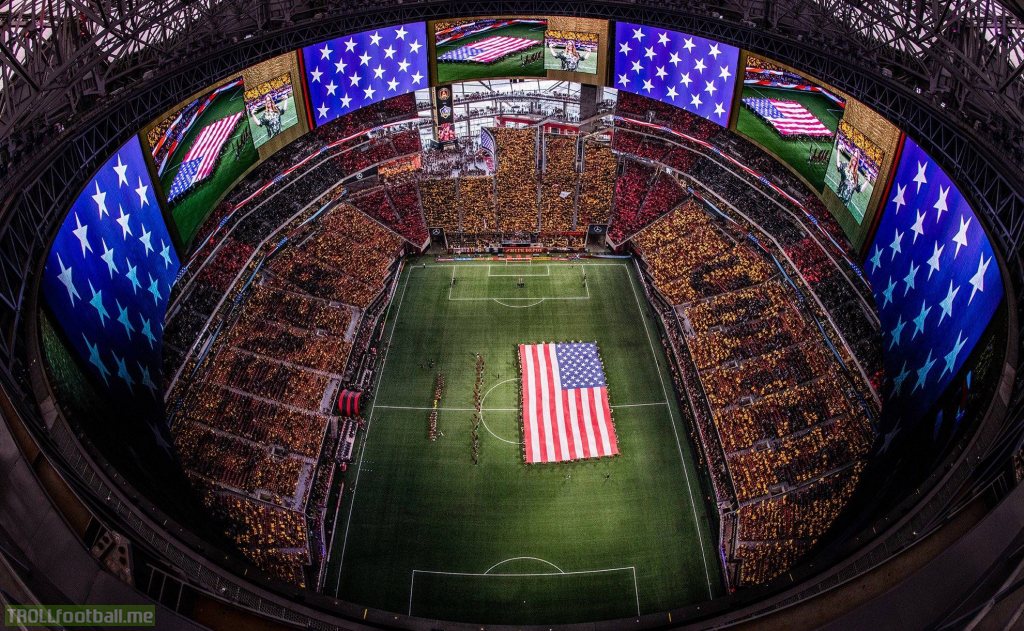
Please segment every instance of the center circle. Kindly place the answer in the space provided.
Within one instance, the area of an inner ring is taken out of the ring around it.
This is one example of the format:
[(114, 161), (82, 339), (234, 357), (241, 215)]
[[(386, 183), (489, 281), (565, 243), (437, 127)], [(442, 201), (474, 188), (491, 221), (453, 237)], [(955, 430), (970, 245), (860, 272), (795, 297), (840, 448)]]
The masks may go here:
[(509, 378), (495, 384), (486, 391), (481, 399), (481, 410), (480, 414), (481, 422), (487, 432), (497, 439), (508, 444), (519, 445), (525, 444), (523, 442), (508, 439), (499, 435), (489, 428), (484, 417), (484, 413), (486, 410), (484, 404), (488, 396), (493, 391), (500, 386), (508, 383), (516, 381), (516, 378)]

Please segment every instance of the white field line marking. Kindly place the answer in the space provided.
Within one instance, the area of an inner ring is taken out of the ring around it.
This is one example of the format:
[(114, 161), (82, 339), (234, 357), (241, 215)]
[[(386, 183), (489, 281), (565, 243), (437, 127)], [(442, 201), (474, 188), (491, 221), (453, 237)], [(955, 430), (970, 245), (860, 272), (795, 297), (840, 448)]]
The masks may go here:
[[(548, 261), (543, 265), (549, 265), (555, 267), (628, 267), (630, 263), (616, 262), (605, 263), (594, 261), (584, 262), (578, 261)], [(443, 269), (453, 266), (458, 267), (471, 267), (484, 268), (491, 267), (494, 263), (471, 263), (460, 261), (451, 261), (449, 262), (426, 262), (426, 269), (436, 268)], [(535, 265), (540, 265), (543, 263), (538, 263)]]
[[(430, 407), (386, 405), (382, 404), (375, 407), (381, 409), (411, 410), (416, 411), (429, 411), (436, 408)], [(656, 402), (654, 403), (626, 404), (609, 406), (613, 409), (658, 406), (667, 405), (663, 402)], [(476, 408), (438, 407), (437, 411), (468, 412), (473, 412)], [(512, 412), (519, 411), (520, 408), (483, 408), (482, 412)]]
[(510, 308), (527, 308), (538, 305), (542, 303), (546, 300), (542, 298), (536, 302), (531, 304), (523, 305), (511, 305), (501, 301), (500, 299), (492, 299), (497, 303), (503, 306)]
[[(507, 307), (514, 308), (522, 308), (534, 306), (546, 300), (590, 300), (589, 283), (584, 285), (586, 292), (586, 296), (559, 296), (551, 297), (547, 296), (539, 297), (502, 297), (498, 298), (490, 297), (464, 297), (452, 298), (452, 291), (454, 287), (454, 283), (450, 283), (448, 301), (488, 301), (492, 300)], [(504, 304), (502, 301), (515, 301), (517, 300), (539, 300), (539, 302), (533, 304), (520, 306)], [(463, 267), (487, 267), (489, 273), (491, 265), (467, 265)], [(455, 280), (455, 270), (456, 266), (452, 265), (452, 279)], [(626, 264), (616, 264), (615, 266), (626, 268)], [(531, 276), (529, 275), (511, 274), (510, 276)]]
[(639, 600), (635, 566), (628, 566), (624, 567), (577, 571), (568, 571), (537, 573), (480, 573), (435, 571), (414, 569), (411, 574), (408, 615), (413, 616), (412, 610), (415, 578), (417, 573), (421, 574), (453, 576), (480, 577), (519, 577), (528, 578), (535, 577), (566, 576), (618, 572), (630, 570), (633, 574), (635, 591), (638, 605), (637, 614), (639, 618)]
[(453, 298), (449, 297), (449, 301), (497, 301), (504, 300), (511, 301), (518, 300), (522, 301), (531, 300), (590, 300), (589, 291), (587, 295), (583, 296), (539, 297), (534, 296), (530, 297), (501, 297), (497, 298), (489, 297), (465, 297)]
[[(704, 566), (709, 594), (709, 598), (713, 598), (707, 559), (704, 549), (703, 536), (701, 531), (691, 484), (674, 417), (671, 404), (668, 408), (671, 424), (681, 462), (689, 496), (694, 523), (697, 533)], [(650, 325), (644, 316), (641, 304), (636, 290), (635, 283), (631, 270), (624, 266), (623, 267), (627, 274), (635, 300), (639, 315), (644, 324), (644, 330), (648, 339), (649, 345), (662, 389), (665, 402), (670, 400), (654, 346), (650, 330)]]
[[(413, 271), (416, 267), (411, 267), (406, 278), (396, 311), (396, 313), (388, 343), (374, 389), (375, 394), (374, 401), (371, 405), (361, 451), (353, 488), (342, 547), (339, 559), (338, 573), (334, 592), (336, 597), (340, 588), (340, 583), (347, 543), (360, 475), (361, 475), (363, 459), (367, 449), (370, 432), (376, 409), (376, 393), (387, 365), (387, 361), (404, 298)], [(389, 312), (385, 316), (386, 323)]]
[(640, 609), (639, 593), (637, 580), (635, 566), (631, 568), (633, 572), (634, 587), (635, 591), (637, 610), (637, 615), (638, 619), (641, 616)]
[[(436, 408), (430, 407), (398, 406), (383, 405), (378, 405), (377, 408), (382, 409), (412, 410), (419, 411), (426, 411), (433, 410)], [(437, 411), (470, 412), (475, 411), (475, 408), (465, 408), (437, 407)], [(518, 411), (518, 408), (491, 408), (485, 409), (482, 411), (505, 412)]]
[[(550, 266), (544, 263), (545, 274), (535, 274), (529, 273), (525, 274), (521, 273), (512, 273), (496, 274), (492, 273), (492, 269), (494, 266), (488, 264), (488, 277), (549, 277), (551, 274)], [(513, 267), (506, 267), (506, 269), (517, 269)]]
[[(490, 429), (486, 422), (482, 412), (481, 415), (481, 422), (485, 428), (492, 436), (501, 441), (509, 444), (518, 445), (525, 444), (522, 442), (509, 440), (497, 435), (495, 432)], [(495, 384), (488, 389), (481, 399), (481, 406), (491, 392), (499, 386), (507, 383), (516, 381), (518, 378), (510, 378)], [(519, 408), (505, 408), (488, 410), (485, 408), (481, 411), (519, 411)], [(519, 557), (522, 558), (534, 558), (532, 557)]]
[(493, 565), (484, 572), (484, 574), (488, 574), (493, 570), (501, 565), (512, 561), (521, 560), (535, 560), (546, 564), (556, 569), (560, 573), (565, 574), (565, 571), (560, 568), (556, 565), (544, 559), (530, 556), (521, 556), (519, 557), (515, 557), (503, 560)]
[(663, 401), (661, 402), (640, 403), (632, 404), (627, 404), (615, 405), (609, 406), (613, 409), (642, 407), (657, 406), (669, 405), (668, 402)]

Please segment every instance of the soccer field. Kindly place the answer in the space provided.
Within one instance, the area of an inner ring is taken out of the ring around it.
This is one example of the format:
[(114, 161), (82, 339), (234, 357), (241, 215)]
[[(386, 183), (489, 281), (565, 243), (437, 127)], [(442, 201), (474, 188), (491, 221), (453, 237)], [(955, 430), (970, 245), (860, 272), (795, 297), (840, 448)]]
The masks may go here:
[[(364, 605), (415, 616), (488, 623), (566, 623), (637, 616), (703, 601), (720, 592), (718, 557), (688, 435), (675, 402), (657, 327), (629, 261), (511, 264), (498, 262), (440, 263), (414, 258), (404, 271), (386, 319), (384, 353), (376, 397), (363, 414), (370, 420), (348, 472), (326, 575), (325, 593)], [(618, 456), (567, 463), (525, 465), (519, 417), (518, 343), (595, 340), (601, 349), (620, 452)], [(472, 464), (471, 442), (475, 353), (485, 358), (479, 465)], [(446, 377), (435, 442), (427, 439), (428, 419), (437, 371)]]
[(519, 61), (523, 56), (538, 52), (543, 45), (545, 26), (537, 24), (519, 24), (485, 32), (437, 47), (436, 54), (438, 58), (445, 53), (487, 38), (497, 36), (524, 38), (537, 40), (537, 45), (511, 55), (504, 59), (487, 64), (473, 63), (437, 62), (438, 83), (442, 84), (484, 78), (517, 77), (546, 77), (543, 56), (525, 66)]

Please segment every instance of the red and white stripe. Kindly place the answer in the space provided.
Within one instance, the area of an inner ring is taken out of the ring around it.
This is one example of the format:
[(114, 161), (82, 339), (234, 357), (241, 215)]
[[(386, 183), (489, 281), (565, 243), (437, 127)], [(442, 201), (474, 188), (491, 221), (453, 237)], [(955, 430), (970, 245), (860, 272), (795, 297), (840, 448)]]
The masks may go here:
[(488, 63), (512, 53), (532, 47), (538, 44), (538, 40), (503, 36), (494, 36), (474, 43), (468, 46), (481, 51), (467, 60), (483, 63)]
[(522, 376), (522, 401), (526, 463), (538, 463), (567, 461), (608, 456), (618, 454), (617, 440), (611, 416), (606, 387), (563, 389), (560, 381), (555, 346), (551, 344), (519, 345)]
[(203, 128), (184, 159), (186, 161), (201, 157), (202, 160), (193, 181), (199, 181), (207, 177), (213, 169), (222, 147), (233, 131), (243, 113), (239, 112), (221, 119)]
[(775, 118), (770, 119), (771, 124), (783, 135), (797, 135), (831, 137), (832, 133), (826, 126), (801, 104), (795, 101), (770, 99), (770, 103), (786, 117), (781, 119)]

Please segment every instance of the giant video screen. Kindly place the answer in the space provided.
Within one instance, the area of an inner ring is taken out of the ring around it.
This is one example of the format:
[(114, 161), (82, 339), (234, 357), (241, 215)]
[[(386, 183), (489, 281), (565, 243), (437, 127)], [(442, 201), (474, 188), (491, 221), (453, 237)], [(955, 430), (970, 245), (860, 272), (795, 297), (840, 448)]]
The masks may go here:
[(230, 187), (258, 161), (259, 156), (253, 141), (252, 131), (248, 121), (243, 77), (238, 76), (184, 102), (154, 122), (143, 134), (159, 180), (160, 188), (182, 246), (187, 251), (190, 247), (200, 225)]
[(518, 77), (546, 78), (545, 61), (545, 35), (549, 21), (542, 17), (497, 17), (432, 22), (437, 78), (437, 84), (448, 84), (456, 82), (489, 78)]
[(885, 416), (890, 424), (919, 421), (951, 383), (986, 330), (1003, 297), (1001, 274), (990, 240), (976, 215), (949, 176), (914, 141), (906, 138), (865, 267), (874, 295), (882, 327), (887, 398)]
[(549, 30), (545, 32), (544, 43), (545, 47), (544, 64), (544, 69), (589, 74), (597, 74), (599, 55), (599, 42), (600, 38), (598, 33), (555, 30)]
[(861, 224), (865, 218), (870, 200), (880, 175), (884, 156), (884, 151), (862, 132), (845, 120), (841, 120), (836, 131), (835, 140), (827, 166), (825, 176), (825, 184), (836, 196), (857, 223)]
[(252, 66), (242, 72), (245, 89), (244, 95), (245, 107), (253, 142), (261, 159), (265, 159), (309, 130), (304, 111), (303, 83), (296, 52), (290, 52)]
[(739, 49), (719, 42), (679, 32), (623, 22), (616, 23), (613, 84), (615, 88), (661, 101), (686, 110), (722, 126), (728, 125), (739, 57)]
[(845, 98), (813, 81), (774, 62), (752, 55), (747, 55), (740, 104), (737, 115), (736, 130), (771, 152), (802, 176), (816, 192), (822, 191), (835, 140), (835, 135), (846, 106)]
[(428, 59), (425, 23), (419, 22), (376, 29), (348, 35), (303, 48), (301, 52), (305, 69), (305, 78), (314, 125), (318, 127), (326, 124), (345, 114), (376, 102), (428, 87)]
[(746, 52), (743, 63), (743, 83), (734, 122), (735, 130), (774, 155), (818, 194), (857, 250), (867, 238), (899, 144), (900, 134), (897, 128), (868, 107), (840, 91), (777, 62)]
[(75, 201), (59, 229), (47, 257), (42, 280), (43, 296), (66, 340), (98, 386), (121, 402), (134, 402), (153, 407), (162, 399), (159, 392), (163, 323), (170, 292), (180, 265), (157, 200), (138, 137), (133, 137), (98, 169)]

